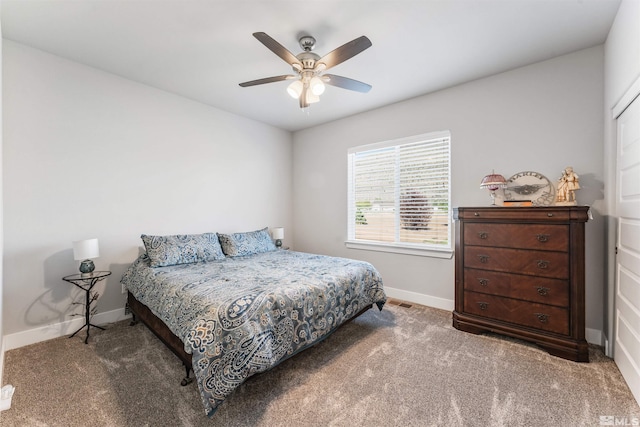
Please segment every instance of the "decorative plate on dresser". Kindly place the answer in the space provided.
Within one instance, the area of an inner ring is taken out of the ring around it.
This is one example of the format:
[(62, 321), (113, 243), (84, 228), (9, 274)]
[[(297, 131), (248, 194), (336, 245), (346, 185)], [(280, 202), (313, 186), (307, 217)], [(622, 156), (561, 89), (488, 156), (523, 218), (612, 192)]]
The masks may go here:
[(541, 173), (530, 171), (516, 173), (507, 180), (507, 186), (504, 190), (506, 200), (526, 200), (531, 201), (534, 206), (549, 206), (554, 204), (556, 197), (556, 192), (554, 184)]
[(456, 224), (456, 236), (455, 309), (453, 313), (453, 327), (471, 333), (494, 332), (533, 342), (553, 355), (580, 362), (588, 362), (588, 345), (585, 339), (585, 296), (584, 225), (588, 219), (588, 207), (584, 206), (566, 207), (462, 207), (454, 209)]

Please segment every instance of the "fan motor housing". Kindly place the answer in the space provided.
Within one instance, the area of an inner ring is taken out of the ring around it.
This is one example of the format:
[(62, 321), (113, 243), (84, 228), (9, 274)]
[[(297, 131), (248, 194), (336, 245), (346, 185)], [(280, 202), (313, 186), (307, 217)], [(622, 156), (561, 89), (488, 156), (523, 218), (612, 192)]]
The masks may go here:
[(303, 64), (303, 68), (306, 69), (313, 69), (315, 65), (316, 61), (320, 59), (320, 56), (314, 53), (309, 51), (305, 51), (297, 55), (296, 56), (299, 61)]

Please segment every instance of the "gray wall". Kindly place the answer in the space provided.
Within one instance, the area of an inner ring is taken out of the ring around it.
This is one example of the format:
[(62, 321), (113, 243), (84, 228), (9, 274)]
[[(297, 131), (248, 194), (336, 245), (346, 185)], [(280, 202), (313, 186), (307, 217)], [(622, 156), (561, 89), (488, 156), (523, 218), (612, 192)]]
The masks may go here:
[(70, 304), (77, 293), (71, 284), (61, 281), (61, 277), (78, 271), (78, 262), (73, 260), (71, 241), (98, 237), (101, 257), (95, 260), (97, 270), (110, 270), (114, 273), (100, 287), (99, 312), (124, 309), (124, 298), (119, 281), (125, 269), (137, 256), (141, 245), (140, 234), (166, 234), (246, 231), (268, 226), (284, 226), (291, 236), (291, 133), (237, 116), (6, 40), (3, 53), (4, 151), (4, 335), (11, 336), (30, 330), (41, 330), (44, 337), (79, 308)]
[(452, 206), (486, 206), (490, 203), (488, 191), (479, 189), (480, 180), (493, 169), (507, 178), (520, 171), (537, 171), (556, 182), (565, 166), (571, 165), (581, 177), (582, 189), (577, 193), (578, 203), (592, 206), (594, 219), (586, 225), (587, 243), (587, 272), (586, 294), (588, 335), (591, 341), (600, 341), (603, 324), (602, 297), (604, 278), (603, 246), (605, 241), (603, 220), (601, 216), (604, 194), (602, 149), (603, 66), (603, 46), (598, 46), (521, 68), (295, 133), (293, 155), (294, 246), (299, 250), (370, 260), (379, 270), (391, 295), (447, 309), (453, 307), (454, 289), (454, 260), (347, 249), (344, 244), (347, 236), (347, 151), (349, 147), (440, 130), (450, 130), (452, 137)]
[(379, 268), (392, 295), (445, 308), (453, 306), (453, 260), (346, 249), (346, 155), (348, 147), (444, 129), (452, 132), (452, 206), (488, 205), (488, 193), (478, 188), (480, 179), (493, 169), (507, 177), (524, 169), (538, 171), (555, 181), (564, 167), (571, 164), (582, 177), (578, 201), (593, 206), (594, 220), (587, 223), (587, 323), (593, 342), (603, 327), (604, 229), (601, 213), (603, 194), (603, 47), (592, 48), (295, 133), (293, 139), (289, 133), (248, 120), (5, 40), (4, 53), (4, 244), (4, 334), (14, 334), (68, 321), (74, 292), (59, 278), (78, 269), (71, 252), (71, 240), (99, 237), (102, 255), (96, 262), (97, 268), (115, 271), (104, 285), (99, 311), (121, 309), (124, 300), (117, 280), (138, 252), (140, 232), (162, 234), (211, 231), (232, 231), (279, 225), (286, 227), (287, 243), (300, 250), (369, 260)]

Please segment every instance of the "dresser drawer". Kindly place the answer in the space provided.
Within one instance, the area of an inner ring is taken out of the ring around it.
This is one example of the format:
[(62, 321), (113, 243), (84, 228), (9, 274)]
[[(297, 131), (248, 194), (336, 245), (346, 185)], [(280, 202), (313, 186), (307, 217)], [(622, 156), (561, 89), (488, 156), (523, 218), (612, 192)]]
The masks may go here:
[(588, 218), (587, 207), (579, 207), (572, 209), (568, 209), (557, 207), (534, 207), (530, 208), (514, 207), (483, 207), (481, 208), (462, 208), (454, 209), (454, 219), (458, 220), (475, 221), (487, 220), (505, 222), (522, 222), (531, 223), (532, 221), (549, 223), (556, 222), (576, 221), (586, 222)]
[(569, 314), (568, 310), (563, 308), (503, 297), (465, 291), (464, 294), (464, 311), (470, 314), (520, 325), (565, 335), (569, 334)]
[(568, 279), (569, 276), (568, 253), (564, 252), (554, 252), (499, 248), (494, 248), (474, 246), (465, 246), (464, 251), (464, 267), (495, 271), (510, 272), (561, 279)]
[(569, 244), (569, 225), (525, 224), (505, 224), (483, 223), (470, 223), (465, 225), (464, 234), (464, 245), (471, 245), (517, 248), (540, 250), (563, 251), (567, 251)]
[(485, 270), (472, 269), (466, 268), (464, 274), (464, 289), (466, 290), (519, 299), (563, 307), (568, 307), (569, 303), (569, 290), (568, 281), (564, 280), (514, 274), (502, 273)]

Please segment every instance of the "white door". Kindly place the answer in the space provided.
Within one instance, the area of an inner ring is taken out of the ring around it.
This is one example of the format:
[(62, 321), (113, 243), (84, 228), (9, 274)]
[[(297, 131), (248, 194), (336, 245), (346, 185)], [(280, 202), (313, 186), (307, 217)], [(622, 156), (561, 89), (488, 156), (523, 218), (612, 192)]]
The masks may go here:
[(618, 219), (616, 243), (617, 247), (615, 285), (615, 326), (614, 359), (636, 399), (640, 403), (640, 98), (636, 98), (617, 119), (616, 208), (616, 215)]

